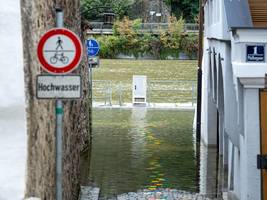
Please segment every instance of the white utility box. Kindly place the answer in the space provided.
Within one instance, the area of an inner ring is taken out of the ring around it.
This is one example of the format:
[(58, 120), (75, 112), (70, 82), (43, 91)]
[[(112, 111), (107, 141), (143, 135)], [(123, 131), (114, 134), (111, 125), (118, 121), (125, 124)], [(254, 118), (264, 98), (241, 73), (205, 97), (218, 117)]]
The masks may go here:
[(135, 104), (146, 104), (147, 100), (147, 76), (135, 75), (133, 76), (132, 95), (132, 103)]

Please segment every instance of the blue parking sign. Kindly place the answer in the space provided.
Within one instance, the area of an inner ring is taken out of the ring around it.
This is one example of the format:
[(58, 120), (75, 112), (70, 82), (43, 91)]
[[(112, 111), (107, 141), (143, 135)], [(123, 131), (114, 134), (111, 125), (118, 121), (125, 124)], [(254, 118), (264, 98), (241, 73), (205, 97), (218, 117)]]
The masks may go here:
[(96, 40), (92, 39), (88, 39), (86, 45), (87, 43), (87, 50), (88, 56), (96, 56), (99, 52), (100, 48), (99, 44)]

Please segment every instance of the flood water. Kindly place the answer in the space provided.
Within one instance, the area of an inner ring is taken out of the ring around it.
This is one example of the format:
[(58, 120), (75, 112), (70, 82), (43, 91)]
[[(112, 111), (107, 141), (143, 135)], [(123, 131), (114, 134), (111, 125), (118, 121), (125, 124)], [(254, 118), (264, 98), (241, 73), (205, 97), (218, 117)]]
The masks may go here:
[(109, 198), (118, 194), (129, 192), (135, 192), (141, 189), (155, 190), (159, 188), (173, 188), (195, 192), (196, 188), (196, 166), (193, 136), (193, 125), (194, 111), (160, 110), (141, 108), (135, 108), (133, 109), (94, 109), (93, 114), (93, 127), (92, 146), (90, 170), (90, 182), (101, 189), (101, 195), (102, 199)]

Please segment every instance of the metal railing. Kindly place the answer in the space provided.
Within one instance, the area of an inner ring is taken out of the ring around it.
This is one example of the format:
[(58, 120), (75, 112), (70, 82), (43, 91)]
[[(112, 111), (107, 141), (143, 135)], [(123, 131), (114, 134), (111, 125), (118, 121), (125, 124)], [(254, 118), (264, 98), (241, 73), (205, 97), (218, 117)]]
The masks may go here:
[[(140, 28), (139, 28), (136, 30), (140, 33), (147, 33), (158, 34), (162, 32), (167, 31), (169, 27), (169, 23), (141, 23)], [(113, 32), (112, 25), (108, 24), (107, 26), (104, 22), (90, 22), (90, 24), (93, 28), (92, 30), (87, 33), (90, 34), (104, 34), (108, 35), (109, 34), (113, 34)], [(199, 25), (194, 23), (186, 23), (184, 26), (184, 31), (186, 32), (197, 33), (199, 29)]]
[(100, 102), (105, 104), (103, 105), (112, 105), (112, 85), (111, 81), (94, 80), (92, 81), (93, 95), (93, 102)]
[(193, 23), (186, 23), (184, 27), (185, 32), (198, 32), (199, 30), (199, 24)]
[(131, 92), (132, 88), (130, 84), (122, 84), (121, 80), (117, 85), (116, 87), (116, 91), (118, 99), (117, 103), (121, 106), (124, 105), (131, 95), (132, 91)]
[[(197, 94), (197, 81), (177, 80), (148, 80), (147, 87), (147, 104), (154, 103), (186, 103), (194, 106), (196, 102)], [(122, 106), (126, 103), (132, 103), (132, 87), (131, 83), (122, 83), (121, 81), (115, 84), (110, 81), (105, 81), (93, 80), (93, 101), (96, 102), (102, 103), (105, 105), (110, 105), (114, 104)]]

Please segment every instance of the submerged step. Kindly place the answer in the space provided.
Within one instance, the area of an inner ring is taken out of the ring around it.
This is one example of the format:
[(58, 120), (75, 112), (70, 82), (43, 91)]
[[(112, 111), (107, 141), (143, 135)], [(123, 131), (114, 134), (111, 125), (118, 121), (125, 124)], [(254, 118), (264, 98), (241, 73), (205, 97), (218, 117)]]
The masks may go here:
[(210, 200), (214, 199), (213, 200), (216, 198), (211, 198), (205, 197), (205, 195), (198, 194), (181, 191), (173, 189), (174, 190), (169, 189), (171, 190), (150, 191), (145, 191), (147, 190), (136, 192), (138, 193), (129, 192), (131, 193), (125, 193), (117, 196), (117, 200)]
[(80, 200), (98, 200), (100, 191), (100, 188), (87, 186), (81, 186)]

